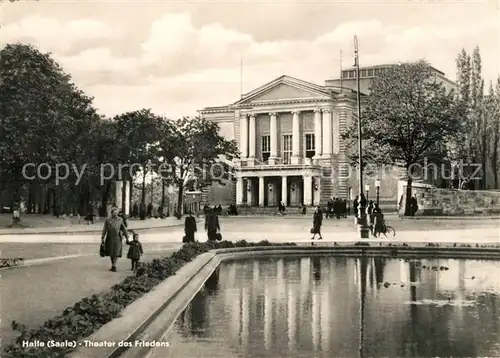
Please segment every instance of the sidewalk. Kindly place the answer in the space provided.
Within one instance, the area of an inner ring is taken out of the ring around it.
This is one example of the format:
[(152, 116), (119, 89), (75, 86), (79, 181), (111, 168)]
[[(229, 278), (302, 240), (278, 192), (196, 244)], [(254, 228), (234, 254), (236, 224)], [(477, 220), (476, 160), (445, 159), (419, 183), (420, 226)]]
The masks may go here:
[[(130, 262), (126, 259), (119, 260), (117, 266), (118, 272), (109, 272), (109, 259), (100, 257), (94, 254), (63, 260), (48, 262), (38, 265), (1, 270), (2, 284), (1, 325), (2, 348), (11, 342), (18, 335), (11, 329), (11, 322), (14, 320), (31, 328), (36, 328), (52, 317), (62, 313), (64, 309), (72, 305), (81, 299), (90, 295), (108, 290), (112, 286), (120, 282), (130, 274)], [(146, 252), (143, 258), (144, 262), (156, 258), (168, 256), (180, 248), (180, 243), (160, 252)]]
[[(19, 228), (4, 228), (0, 229), (0, 242), (1, 240), (1, 235), (21, 235), (25, 234), (29, 235), (46, 234), (63, 234), (86, 233), (100, 233), (103, 227), (104, 219), (96, 220), (93, 225), (86, 225), (82, 219), (81, 224), (70, 224), (62, 226), (41, 227)], [(154, 218), (143, 220), (127, 220), (128, 228), (134, 230), (141, 230), (154, 229), (184, 225), (184, 218), (180, 220), (174, 217), (168, 217), (163, 219), (154, 219)]]

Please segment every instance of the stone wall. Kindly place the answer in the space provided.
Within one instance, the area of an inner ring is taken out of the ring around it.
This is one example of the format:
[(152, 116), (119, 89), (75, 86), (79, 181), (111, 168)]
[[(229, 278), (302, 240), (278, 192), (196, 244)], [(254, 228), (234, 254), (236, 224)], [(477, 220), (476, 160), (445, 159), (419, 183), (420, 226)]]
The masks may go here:
[[(421, 216), (443, 215), (444, 216), (479, 215), (500, 214), (500, 191), (474, 191), (451, 189), (428, 188), (420, 187), (418, 188), (413, 188), (412, 192), (417, 195), (419, 209), (416, 215)], [(401, 210), (404, 212), (404, 205)]]

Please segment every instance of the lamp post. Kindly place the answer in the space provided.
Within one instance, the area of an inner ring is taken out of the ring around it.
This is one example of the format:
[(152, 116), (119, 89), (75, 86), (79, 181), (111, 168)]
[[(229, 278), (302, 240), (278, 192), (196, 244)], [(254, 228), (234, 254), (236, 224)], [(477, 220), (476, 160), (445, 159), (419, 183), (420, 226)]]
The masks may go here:
[(362, 148), (362, 138), (361, 115), (360, 92), (360, 75), (359, 62), (358, 43), (357, 36), (354, 36), (354, 42), (355, 64), (356, 70), (357, 92), (357, 107), (358, 151), (359, 173), (359, 193), (360, 199), (358, 209), (359, 211), (357, 224), (361, 240), (364, 238), (369, 239), (369, 228), (367, 224), (366, 208), (367, 202), (363, 192), (363, 171)]
[(375, 182), (376, 190), (376, 201), (378, 207), (379, 204), (379, 195), (380, 185), (380, 181), (378, 178)]

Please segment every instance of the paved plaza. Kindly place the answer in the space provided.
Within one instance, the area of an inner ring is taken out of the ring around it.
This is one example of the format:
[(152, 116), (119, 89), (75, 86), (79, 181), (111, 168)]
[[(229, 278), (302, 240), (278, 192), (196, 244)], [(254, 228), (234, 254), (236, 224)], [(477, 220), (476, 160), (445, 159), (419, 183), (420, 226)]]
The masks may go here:
[[(2, 282), (2, 320), (1, 335), (4, 343), (12, 340), (15, 336), (10, 326), (12, 319), (35, 328), (49, 318), (60, 313), (67, 307), (84, 297), (107, 289), (129, 275), (129, 261), (125, 259), (119, 261), (117, 274), (108, 271), (109, 261), (98, 256), (99, 233), (88, 233), (24, 235), (6, 234), (0, 235), (2, 253), (2, 257), (23, 257), (27, 260), (59, 256), (69, 256), (56, 261), (38, 261), (35, 265), (1, 270)], [(388, 215), (387, 222), (396, 229), (397, 234), (394, 240), (412, 242), (500, 243), (500, 226), (498, 220), (485, 219), (469, 220), (407, 220)], [(310, 242), (309, 230), (313, 221), (309, 217), (221, 217), (222, 234), (225, 240), (244, 240), (256, 242), (263, 240), (274, 242)], [(179, 248), (183, 234), (183, 226), (172, 226), (148, 230), (139, 230), (145, 251), (144, 260), (166, 256)], [(325, 241), (345, 242), (358, 240), (354, 219), (351, 217), (347, 219), (338, 219), (325, 220), (322, 231)], [(197, 240), (206, 241), (206, 236), (202, 221), (197, 224), (200, 231), (197, 235)]]

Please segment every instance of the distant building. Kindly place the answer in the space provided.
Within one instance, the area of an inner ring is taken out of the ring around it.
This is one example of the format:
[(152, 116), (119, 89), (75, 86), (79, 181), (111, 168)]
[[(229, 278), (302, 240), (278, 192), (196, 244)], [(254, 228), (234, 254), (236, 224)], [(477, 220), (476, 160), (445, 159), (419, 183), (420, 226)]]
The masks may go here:
[[(360, 68), (360, 93), (369, 94), (370, 90), (369, 90), (372, 80), (384, 72), (400, 65), (398, 64), (382, 64), (384, 65), (369, 66)], [(352, 68), (342, 70), (341, 78), (329, 80), (325, 80), (325, 87), (345, 88), (348, 89), (357, 90), (356, 77), (356, 70)], [(436, 81), (442, 83), (445, 88), (449, 90), (457, 90), (457, 84), (446, 77), (444, 72), (440, 71), (433, 67), (430, 67)]]

